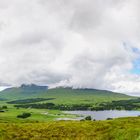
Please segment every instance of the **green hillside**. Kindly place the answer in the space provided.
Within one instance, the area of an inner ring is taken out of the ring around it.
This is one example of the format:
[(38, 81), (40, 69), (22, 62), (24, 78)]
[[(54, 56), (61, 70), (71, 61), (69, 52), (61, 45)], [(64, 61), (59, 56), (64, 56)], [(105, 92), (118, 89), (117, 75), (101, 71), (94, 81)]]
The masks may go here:
[(42, 87), (34, 85), (23, 85), (20, 87), (7, 89), (1, 92), (0, 93), (0, 140), (50, 140), (86, 140), (140, 140), (140, 117), (136, 117), (124, 118), (102, 121), (94, 121), (96, 120), (87, 121), (83, 119), (79, 119), (82, 121), (57, 121), (60, 119), (75, 119), (78, 117), (85, 117), (80, 115), (69, 114), (61, 110), (81, 109), (88, 110), (104, 109), (102, 110), (111, 109), (124, 109), (137, 110), (140, 108), (139, 104), (140, 98), (133, 97), (118, 93), (103, 90), (89, 89), (82, 89), (62, 88), (48, 89), (46, 86)]
[[(122, 109), (127, 110), (128, 108), (136, 110), (139, 109), (139, 105), (137, 105), (140, 99), (139, 99), (129, 96), (122, 94), (112, 92), (103, 90), (89, 89), (84, 89), (60, 88), (48, 89), (46, 86), (42, 87), (34, 85), (22, 85), (21, 87), (15, 88), (17, 87), (7, 89), (1, 92), (0, 93), (0, 111), (2, 111), (0, 114), (0, 122), (22, 122), (23, 120), (16, 117), (24, 112), (33, 114), (28, 118), (24, 120), (44, 122), (55, 120), (58, 118), (76, 118), (76, 115), (68, 115), (63, 113), (62, 111), (65, 110), (101, 110)], [(4, 107), (6, 106), (7, 108)]]
[[(22, 86), (18, 88), (13, 88), (7, 89), (1, 92), (0, 93), (0, 98), (3, 99), (10, 101), (14, 100), (34, 98), (53, 98), (55, 99), (51, 100), (52, 103), (61, 104), (78, 104), (76, 103), (83, 104), (81, 103), (87, 104), (85, 103), (92, 104), (104, 102), (108, 102), (116, 100), (122, 100), (134, 98), (134, 97), (129, 96), (122, 94), (112, 92), (103, 90), (87, 89), (81, 89), (63, 88), (47, 89), (46, 90), (42, 89), (37, 90), (35, 87), (35, 90), (30, 86), (30, 89), (25, 89)], [(46, 101), (49, 102), (51, 101)], [(32, 91), (31, 89), (32, 88)]]

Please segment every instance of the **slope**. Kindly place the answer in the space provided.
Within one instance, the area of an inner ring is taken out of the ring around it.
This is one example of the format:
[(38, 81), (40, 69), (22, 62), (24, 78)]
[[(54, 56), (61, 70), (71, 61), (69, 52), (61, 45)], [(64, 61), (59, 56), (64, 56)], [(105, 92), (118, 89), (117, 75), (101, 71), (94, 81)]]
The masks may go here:
[[(60, 88), (48, 89), (48, 88), (44, 86), (44, 87), (33, 85), (29, 85), (23, 86), (23, 85), (20, 87), (14, 87), (9, 89), (3, 90), (5, 91), (0, 92), (0, 98), (5, 99), (9, 101), (22, 99), (41, 98), (54, 98), (51, 102), (55, 103), (60, 104), (79, 104), (83, 103), (86, 104), (95, 103), (93, 104), (104, 102), (108, 102), (118, 100), (125, 100), (135, 98), (124, 94), (116, 93), (110, 91), (91, 89), (77, 89), (58, 87)], [(46, 102), (50, 102), (51, 101), (48, 101)]]

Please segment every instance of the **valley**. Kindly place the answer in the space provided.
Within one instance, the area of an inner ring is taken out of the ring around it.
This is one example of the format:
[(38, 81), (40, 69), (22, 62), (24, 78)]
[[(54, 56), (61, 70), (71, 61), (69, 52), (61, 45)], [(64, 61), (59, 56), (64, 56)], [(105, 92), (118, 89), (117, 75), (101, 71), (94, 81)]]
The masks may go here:
[[(0, 103), (1, 111), (5, 112), (1, 112), (0, 117), (0, 122), (25, 122), (36, 121), (41, 122), (54, 121), (60, 118), (62, 119), (64, 118), (75, 119), (82, 116), (73, 114), (67, 114), (62, 111), (84, 110), (82, 111), (89, 110), (93, 111), (114, 110), (139, 110), (140, 108), (139, 104), (140, 100), (139, 98), (130, 96), (123, 94), (102, 90), (92, 89), (76, 89), (59, 87), (59, 88), (50, 89), (49, 90), (47, 86), (40, 86), (32, 84), (33, 85), (22, 85), (19, 87), (15, 87), (7, 89), (1, 92), (0, 93)], [(26, 118), (22, 119), (16, 117), (22, 114), (23, 113), (29, 113), (32, 115), (31, 116), (25, 119)]]
[[(140, 111), (140, 98), (136, 97), (129, 96), (124, 94), (116, 93), (108, 91), (92, 89), (77, 89), (58, 87), (60, 88), (49, 89), (46, 87), (41, 88), (36, 85), (23, 85), (25, 86), (10, 88), (0, 92), (0, 140), (6, 139), (11, 140), (14, 138), (18, 140), (27, 139), (36, 139), (40, 138), (41, 140), (52, 139), (71, 139), (75, 137), (79, 140), (87, 138), (92, 140), (93, 137), (98, 140), (104, 140), (103, 137), (108, 136), (107, 140), (111, 138), (115, 140), (123, 140), (124, 138), (127, 140), (132, 140), (129, 138), (133, 136), (138, 139), (133, 140), (139, 140), (139, 129), (138, 124), (140, 124), (139, 112), (133, 115), (131, 113), (125, 116), (125, 118), (120, 118), (117, 115), (115, 120), (109, 116), (102, 120), (104, 121), (99, 121), (100, 119), (96, 115), (96, 120), (94, 117), (98, 111), (103, 111), (103, 116), (106, 110), (115, 110), (119, 112), (127, 110), (131, 110)], [(71, 113), (66, 111), (91, 111), (93, 115), (90, 120), (85, 120), (86, 117), (90, 116), (90, 114), (85, 115), (76, 113)], [(128, 133), (135, 127), (131, 135)], [(126, 130), (123, 124), (130, 128)], [(119, 125), (119, 126), (115, 128), (115, 125)], [(118, 134), (115, 133), (116, 130)], [(16, 130), (19, 129), (19, 131)]]

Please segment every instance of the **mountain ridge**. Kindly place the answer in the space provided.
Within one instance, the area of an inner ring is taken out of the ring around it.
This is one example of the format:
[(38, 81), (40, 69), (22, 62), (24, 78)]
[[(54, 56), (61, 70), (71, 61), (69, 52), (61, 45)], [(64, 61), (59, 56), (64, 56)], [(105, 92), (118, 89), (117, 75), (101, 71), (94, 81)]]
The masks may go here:
[(49, 89), (48, 86), (40, 86), (32, 84), (33, 85), (21, 85), (20, 87), (16, 87), (10, 88), (0, 92), (0, 98), (6, 99), (10, 101), (15, 100), (34, 98), (56, 98), (52, 102), (60, 104), (63, 103), (70, 104), (74, 104), (78, 103), (85, 104), (103, 102), (105, 102), (117, 100), (131, 99), (134, 98), (134, 97), (123, 94), (105, 90), (91, 89), (83, 88), (85, 89), (74, 89), (71, 87), (60, 87)]

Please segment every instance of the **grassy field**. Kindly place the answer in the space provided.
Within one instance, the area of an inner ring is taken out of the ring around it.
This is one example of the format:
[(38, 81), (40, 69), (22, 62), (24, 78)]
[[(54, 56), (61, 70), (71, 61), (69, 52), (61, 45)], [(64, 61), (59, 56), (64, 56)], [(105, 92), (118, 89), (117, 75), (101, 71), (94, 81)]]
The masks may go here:
[(0, 123), (0, 140), (140, 140), (140, 117), (137, 117), (133, 118), (125, 118), (117, 119), (106, 121), (56, 121), (44, 123)]
[[(58, 118), (68, 118), (73, 119), (79, 117), (75, 115), (66, 114), (59, 110), (47, 109), (23, 108), (15, 107), (15, 104), (19, 105), (22, 104), (30, 104), (34, 103), (36, 104), (49, 103), (53, 103), (57, 105), (73, 105), (77, 104), (81, 105), (90, 104), (96, 106), (100, 104), (105, 102), (110, 103), (113, 101), (128, 100), (132, 99), (136, 99), (136, 97), (133, 97), (122, 94), (102, 90), (86, 89), (57, 88), (47, 90), (43, 90), (37, 89), (39, 90), (30, 89), (28, 90), (21, 87), (17, 88), (13, 88), (0, 92), (0, 110), (5, 112), (0, 112), (0, 140), (140, 140), (140, 117), (130, 118), (124, 118), (105, 121), (57, 121)], [(16, 117), (24, 113), (29, 113), (32, 115), (25, 119)], [(138, 104), (137, 101), (133, 103)]]
[[(140, 117), (130, 118), (123, 118), (111, 120), (101, 121), (57, 121), (58, 118), (68, 118), (73, 119), (79, 117), (75, 115), (66, 114), (59, 110), (47, 109), (23, 108), (15, 107), (15, 104), (19, 105), (22, 104), (29, 104), (36, 103), (34, 104), (43, 103), (52, 103), (60, 105), (62, 104), (64, 105), (69, 104), (67, 105), (84, 104), (91, 104), (95, 106), (101, 103), (105, 102), (110, 103), (113, 101), (127, 100), (132, 99), (137, 99), (134, 97), (128, 96), (123, 94), (115, 93), (107, 91), (88, 89), (80, 89), (62, 88), (50, 89), (45, 91), (37, 90), (37, 92), (33, 90), (25, 90), (20, 87), (18, 88), (13, 88), (0, 92), (0, 104), (1, 110), (5, 112), (0, 112), (0, 140), (140, 140)], [(24, 113), (30, 113), (31, 116), (27, 118), (20, 118), (16, 117)], [(117, 101), (112, 103), (118, 103)]]
[[(27, 122), (43, 122), (54, 121), (59, 118), (68, 118), (72, 119), (73, 117), (73, 119), (77, 117), (76, 115), (72, 115), (61, 112), (63, 111), (55, 110), (39, 109), (34, 109), (30, 108), (26, 109), (21, 109), (23, 108), (18, 109), (13, 107), (9, 107), (5, 112), (0, 112), (0, 124), (1, 122), (10, 123)], [(24, 113), (24, 112), (29, 113), (31, 113), (31, 116), (30, 117), (25, 119), (17, 118), (17, 115)]]
[[(15, 103), (19, 104), (34, 103), (46, 103), (65, 104), (91, 104), (97, 106), (97, 104), (104, 102), (108, 102), (120, 100), (124, 100), (133, 99), (134, 97), (129, 96), (122, 94), (115, 93), (108, 91), (99, 90), (91, 89), (80, 89), (62, 88), (58, 88), (46, 90), (35, 90), (30, 87), (29, 88), (25, 90), (24, 88), (20, 87), (18, 88), (13, 88), (0, 92), (0, 107), (5, 106), (7, 106), (7, 109), (2, 113), (1, 111), (0, 116), (0, 122), (30, 122), (28, 121), (36, 122), (34, 121), (42, 122), (53, 121), (57, 119), (58, 118), (75, 118), (78, 116), (74, 115), (69, 115), (65, 114), (61, 111), (57, 110), (39, 109), (27, 108), (28, 109), (14, 107)], [(26, 119), (20, 119), (16, 116), (25, 112), (28, 113), (31, 113), (31, 117), (30, 117)], [(28, 99), (26, 100), (23, 99)]]

